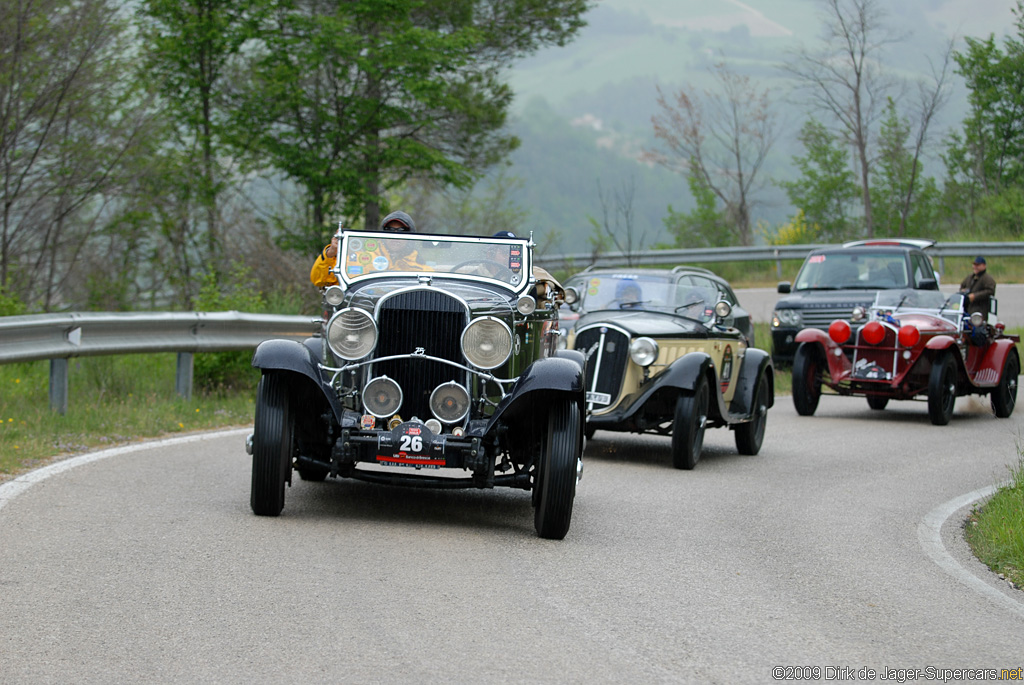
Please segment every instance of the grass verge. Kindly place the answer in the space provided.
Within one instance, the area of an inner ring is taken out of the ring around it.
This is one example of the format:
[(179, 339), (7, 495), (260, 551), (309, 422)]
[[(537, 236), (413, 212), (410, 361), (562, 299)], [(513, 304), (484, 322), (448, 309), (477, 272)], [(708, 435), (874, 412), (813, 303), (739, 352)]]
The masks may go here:
[(213, 390), (197, 390), (190, 401), (175, 394), (176, 354), (165, 354), (94, 357), (69, 360), (69, 410), (63, 417), (49, 409), (49, 361), (0, 365), (0, 481), (69, 455), (137, 440), (230, 426), (252, 425), (257, 372), (230, 387), (222, 386)]
[(985, 502), (974, 507), (968, 519), (965, 530), (967, 539), (976, 557), (993, 571), (1001, 575), (1019, 589), (1024, 589), (1024, 449), (1018, 447), (1018, 463), (1010, 468), (1011, 478), (1008, 484), (1000, 487), (992, 497)]

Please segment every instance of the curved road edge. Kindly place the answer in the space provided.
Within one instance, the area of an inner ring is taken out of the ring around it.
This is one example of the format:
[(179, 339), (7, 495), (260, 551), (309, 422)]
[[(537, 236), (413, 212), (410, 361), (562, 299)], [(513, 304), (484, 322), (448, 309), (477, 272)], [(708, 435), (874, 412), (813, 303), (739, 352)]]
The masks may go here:
[[(942, 569), (966, 586), (1019, 616), (1024, 617), (1024, 604), (999, 590), (975, 575), (951, 554), (942, 539), (942, 527), (957, 512), (993, 494), (1001, 485), (996, 484), (967, 493), (940, 505), (927, 514), (918, 526), (918, 537), (920, 545), (928, 556)], [(995, 579), (995, 573), (989, 572)]]
[(170, 446), (198, 441), (211, 436), (223, 435), (228, 436), (233, 434), (244, 435), (252, 432), (252, 428), (235, 428), (231, 429), (219, 429), (181, 436), (146, 441), (102, 450), (64, 459), (21, 475), (0, 485), (0, 511), (9, 502), (32, 486), (50, 477), (85, 464), (111, 457), (163, 446)]

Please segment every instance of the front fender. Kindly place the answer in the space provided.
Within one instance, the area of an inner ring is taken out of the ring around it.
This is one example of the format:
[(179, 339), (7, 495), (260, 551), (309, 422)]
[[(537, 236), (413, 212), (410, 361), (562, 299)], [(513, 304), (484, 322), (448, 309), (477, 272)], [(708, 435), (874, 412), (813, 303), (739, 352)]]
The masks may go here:
[(343, 409), (335, 393), (319, 367), (319, 359), (317, 354), (309, 345), (292, 340), (274, 339), (261, 342), (256, 349), (252, 361), (252, 366), (261, 369), (264, 374), (271, 372), (286, 372), (300, 375), (311, 381), (313, 386), (321, 392), (330, 405), (338, 423), (342, 423)]
[(953, 337), (946, 335), (937, 335), (928, 340), (925, 345), (925, 349), (938, 351), (945, 350), (951, 347), (956, 346), (957, 342)]
[(988, 345), (982, 358), (979, 363), (972, 379), (973, 383), (980, 387), (994, 387), (998, 385), (1002, 377), (1007, 358), (1017, 350), (1014, 342), (1008, 339), (998, 339)]
[(619, 423), (631, 421), (636, 414), (640, 412), (651, 399), (661, 392), (668, 392), (673, 395), (672, 404), (680, 391), (693, 391), (700, 377), (707, 378), (711, 395), (712, 404), (710, 411), (713, 415), (724, 416), (726, 412), (720, 388), (717, 382), (712, 358), (704, 352), (692, 352), (677, 359), (659, 374), (643, 385), (642, 391), (636, 395), (626, 399), (624, 403), (611, 412), (594, 418), (594, 423)]
[(769, 395), (767, 399), (767, 407), (772, 407), (774, 403), (774, 369), (769, 352), (756, 348), (747, 348), (737, 386), (730, 407), (730, 413), (750, 417), (752, 413), (754, 400), (762, 374), (767, 374), (769, 386)]
[(584, 387), (583, 370), (575, 355), (560, 355), (536, 360), (526, 368), (508, 394), (501, 400), (487, 425), (487, 431), (503, 419), (510, 419), (537, 411), (544, 412), (546, 408), (545, 399), (554, 396), (563, 396), (568, 397), (578, 404), (582, 416), (584, 412)]

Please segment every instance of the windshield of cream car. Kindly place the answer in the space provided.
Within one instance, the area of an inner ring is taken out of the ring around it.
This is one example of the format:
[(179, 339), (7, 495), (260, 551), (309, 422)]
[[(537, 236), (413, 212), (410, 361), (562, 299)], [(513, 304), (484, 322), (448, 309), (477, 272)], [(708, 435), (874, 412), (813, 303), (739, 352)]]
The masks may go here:
[(343, 281), (351, 283), (370, 277), (385, 275), (440, 275), (474, 280), (485, 279), (499, 283), (518, 291), (529, 281), (530, 256), (527, 239), (479, 238), (401, 233), (381, 233), (360, 232), (343, 234), (342, 255), (336, 270)]
[(615, 274), (605, 273), (588, 278), (583, 288), (581, 308), (586, 311), (605, 310), (609, 309), (658, 311), (683, 315), (702, 320), (710, 319), (710, 311), (720, 296), (713, 282), (704, 277), (685, 275), (678, 278), (644, 274), (623, 272)]

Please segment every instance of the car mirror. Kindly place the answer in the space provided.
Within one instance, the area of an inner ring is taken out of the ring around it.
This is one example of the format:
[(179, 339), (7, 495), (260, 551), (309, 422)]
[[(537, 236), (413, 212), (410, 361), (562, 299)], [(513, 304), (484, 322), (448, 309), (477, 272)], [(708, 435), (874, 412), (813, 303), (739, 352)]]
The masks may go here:
[(918, 288), (924, 290), (938, 290), (939, 288), (937, 280), (933, 279), (926, 279), (919, 280)]
[(791, 283), (788, 281), (783, 281), (778, 283), (777, 292), (781, 294), (789, 294), (791, 291)]

